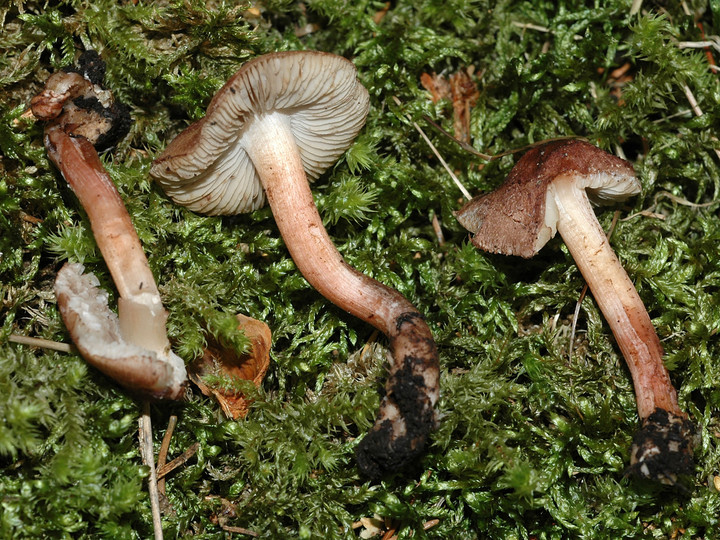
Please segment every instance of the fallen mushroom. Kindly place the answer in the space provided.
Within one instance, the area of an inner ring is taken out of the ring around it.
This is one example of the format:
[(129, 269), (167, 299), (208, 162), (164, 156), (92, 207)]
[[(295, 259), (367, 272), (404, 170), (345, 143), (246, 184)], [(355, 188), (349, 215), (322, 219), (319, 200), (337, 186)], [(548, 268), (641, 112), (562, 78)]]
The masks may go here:
[(475, 198), (456, 213), (457, 220), (473, 234), (472, 243), (485, 251), (529, 258), (536, 254), (557, 231), (561, 235), (607, 321), (626, 360), (634, 383), (641, 428), (634, 438), (631, 454), (630, 473), (674, 485), (678, 475), (692, 472), (694, 427), (678, 404), (677, 394), (663, 361), (663, 349), (647, 312), (632, 282), (614, 253), (589, 203), (605, 204), (623, 200), (638, 193), (641, 187), (630, 164), (582, 140), (565, 140), (547, 143), (532, 149), (519, 160), (502, 186), (492, 193)]
[(369, 104), (367, 90), (358, 82), (354, 65), (340, 56), (312, 51), (275, 53), (261, 56), (245, 64), (212, 99), (205, 117), (182, 132), (155, 161), (150, 173), (174, 201), (204, 214), (225, 215), (254, 210), (262, 205), (266, 195), (278, 227), (299, 270), (318, 291), (335, 304), (376, 327), (389, 338), (392, 357), (389, 377), (376, 423), (357, 448), (358, 465), (367, 476), (375, 477), (404, 465), (421, 452), (435, 423), (434, 407), (439, 396), (439, 371), (437, 350), (429, 328), (414, 306), (396, 291), (351, 268), (335, 248), (324, 227), (313, 200), (308, 181), (324, 172), (349, 146), (365, 122)]
[(59, 72), (51, 76), (45, 89), (31, 101), (31, 107), (36, 117), (47, 122), (45, 129), (45, 144), (48, 154), (76, 195), (88, 216), (94, 236), (119, 292), (119, 316), (109, 311), (107, 293), (101, 290), (97, 278), (91, 274), (83, 274), (84, 267), (80, 264), (67, 263), (59, 272), (55, 284), (55, 289), (59, 310), (77, 348), (88, 362), (130, 389), (156, 397), (178, 399), (183, 396), (187, 378), (184, 362), (171, 351), (166, 332), (167, 313), (163, 307), (151, 270), (129, 215), (116, 188), (101, 162), (93, 144), (107, 145), (125, 134), (129, 125), (129, 117), (125, 109), (113, 102), (110, 93), (100, 87), (98, 80), (90, 80), (89, 73), (96, 79), (103, 73), (100, 60), (96, 53), (82, 56), (80, 65), (86, 73)]

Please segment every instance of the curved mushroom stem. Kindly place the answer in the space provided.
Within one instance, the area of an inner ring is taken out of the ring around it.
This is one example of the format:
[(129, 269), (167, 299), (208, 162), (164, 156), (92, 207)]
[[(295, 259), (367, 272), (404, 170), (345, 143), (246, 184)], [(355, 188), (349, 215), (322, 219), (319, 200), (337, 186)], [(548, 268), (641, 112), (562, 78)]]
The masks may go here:
[(633, 380), (642, 427), (633, 440), (630, 471), (643, 477), (654, 478), (664, 483), (675, 484), (678, 474), (691, 473), (694, 428), (678, 405), (677, 394), (663, 361), (663, 349), (645, 307), (632, 282), (617, 258), (596, 218), (585, 191), (579, 187), (573, 175), (565, 175), (555, 179), (548, 191), (548, 206), (553, 202), (558, 211), (557, 228), (575, 261), (608, 323), (625, 358)]
[(434, 407), (439, 397), (439, 370), (437, 350), (429, 328), (412, 304), (396, 291), (357, 271), (348, 265), (334, 246), (323, 225), (315, 205), (296, 144), (287, 127), (287, 119), (281, 113), (270, 113), (248, 127), (256, 132), (249, 139), (257, 141), (248, 152), (258, 171), (279, 229), (294, 261), (308, 282), (333, 303), (374, 326), (389, 338), (392, 355), (390, 374), (375, 425), (362, 441), (357, 451), (358, 465), (367, 476), (375, 477), (402, 466), (421, 452), (435, 423)]
[(85, 137), (73, 137), (57, 126), (51, 126), (46, 131), (46, 147), (50, 158), (59, 169), (77, 197), (88, 215), (95, 239), (121, 296), (125, 298), (139, 297), (145, 295), (159, 298), (158, 289), (133, 224), (115, 185), (104, 168), (92, 144)]

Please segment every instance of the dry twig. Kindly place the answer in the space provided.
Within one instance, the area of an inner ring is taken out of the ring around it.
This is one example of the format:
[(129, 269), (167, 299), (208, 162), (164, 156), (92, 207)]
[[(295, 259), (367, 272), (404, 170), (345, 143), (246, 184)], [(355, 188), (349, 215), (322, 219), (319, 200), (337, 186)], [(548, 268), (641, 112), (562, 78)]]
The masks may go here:
[(161, 479), (174, 470), (187, 462), (197, 451), (200, 446), (200, 442), (195, 442), (179, 456), (163, 466), (158, 468), (157, 473), (158, 479)]
[(73, 345), (44, 339), (14, 334), (11, 334), (8, 338), (9, 343), (10, 342), (36, 347), (44, 348), (61, 352), (72, 353), (77, 353), (77, 349)]
[[(161, 470), (166, 463), (167, 454), (170, 442), (175, 427), (177, 423), (177, 415), (171, 415), (168, 422), (168, 426), (164, 435), (158, 455), (157, 464), (157, 470)], [(165, 495), (165, 477), (159, 478), (158, 479), (158, 490), (160, 494)]]
[[(417, 123), (413, 121), (409, 116), (405, 115), (406, 118), (420, 134), (423, 139), (429, 146), (434, 154), (440, 162), (467, 200), (471, 200), (472, 196), (450, 168), (431, 141)], [(402, 108), (402, 104), (397, 97), (393, 96), (393, 99), (398, 106)]]
[(139, 420), (140, 430), (140, 448), (141, 454), (144, 464), (150, 468), (150, 474), (148, 480), (148, 487), (150, 498), (153, 521), (154, 536), (155, 540), (162, 540), (163, 536), (156, 471), (155, 466), (151, 420), (150, 415), (150, 402), (146, 399), (143, 403), (143, 412)]

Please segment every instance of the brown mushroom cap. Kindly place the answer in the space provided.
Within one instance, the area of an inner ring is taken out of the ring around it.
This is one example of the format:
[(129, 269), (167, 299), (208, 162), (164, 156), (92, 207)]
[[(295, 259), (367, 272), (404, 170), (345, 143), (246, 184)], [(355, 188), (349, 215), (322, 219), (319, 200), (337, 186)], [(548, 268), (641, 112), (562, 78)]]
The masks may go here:
[(573, 176), (579, 189), (586, 189), (589, 199), (596, 204), (610, 204), (617, 201), (622, 201), (640, 192), (641, 186), (630, 163), (607, 153), (587, 142), (576, 139), (550, 142), (532, 149), (521, 158), (512, 170), (503, 184), (495, 191), (472, 200), (456, 213), (456, 218), (465, 228), (474, 233), (472, 240), (473, 244), (486, 251), (508, 255), (517, 255), (527, 258), (534, 256), (556, 233), (557, 209), (552, 197), (546, 196), (554, 179), (560, 176)]
[(201, 213), (213, 215), (228, 215), (255, 210), (264, 204), (265, 198), (259, 177), (245, 149), (251, 142), (245, 133), (254, 131), (265, 116), (277, 113), (286, 117), (298, 147), (306, 174), (311, 179), (317, 178), (347, 149), (364, 124), (369, 106), (368, 91), (359, 83), (354, 65), (343, 57), (315, 51), (292, 51), (264, 55), (245, 64), (212, 99), (205, 117), (188, 128), (170, 144), (154, 163), (150, 173), (175, 202)]

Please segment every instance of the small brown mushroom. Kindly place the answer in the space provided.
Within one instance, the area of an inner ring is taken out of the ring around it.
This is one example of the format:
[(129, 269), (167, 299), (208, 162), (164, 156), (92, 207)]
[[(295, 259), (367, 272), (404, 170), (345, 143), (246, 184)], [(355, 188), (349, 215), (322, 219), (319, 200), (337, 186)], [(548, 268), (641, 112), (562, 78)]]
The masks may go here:
[(641, 187), (630, 164), (582, 140), (564, 140), (547, 143), (528, 151), (517, 163), (502, 186), (492, 193), (472, 199), (456, 215), (458, 221), (474, 235), (471, 242), (483, 250), (528, 258), (536, 254), (556, 232), (560, 233), (606, 319), (627, 362), (635, 387), (638, 411), (642, 426), (634, 438), (630, 471), (637, 475), (670, 484), (677, 482), (677, 475), (692, 472), (694, 427), (678, 404), (677, 394), (663, 361), (663, 349), (643, 303), (630, 279), (614, 253), (589, 203), (605, 204), (623, 200), (638, 193)]
[[(115, 186), (105, 170), (93, 145), (107, 144), (127, 132), (129, 118), (123, 108), (113, 102), (110, 94), (86, 76), (71, 71), (57, 73), (51, 76), (46, 87), (31, 103), (34, 114), (47, 122), (45, 129), (45, 146), (50, 157), (75, 193), (88, 216), (95, 239), (119, 291), (119, 317), (109, 310), (106, 293), (100, 289), (94, 274), (84, 275), (82, 265), (68, 263), (61, 269), (56, 280), (55, 289), (59, 310), (77, 348), (88, 362), (130, 389), (156, 397), (177, 399), (183, 396), (187, 378), (184, 362), (171, 351), (166, 332), (167, 313), (163, 307), (155, 281), (131, 219)], [(97, 76), (101, 61), (96, 54), (82, 56), (81, 66), (93, 68), (92, 75)]]
[(435, 423), (434, 407), (439, 395), (438, 354), (429, 328), (414, 306), (397, 292), (349, 267), (330, 240), (315, 206), (308, 181), (324, 172), (347, 148), (364, 124), (369, 105), (367, 90), (358, 82), (354, 65), (342, 57), (320, 52), (282, 52), (259, 57), (245, 64), (212, 99), (205, 117), (182, 132), (155, 161), (150, 173), (175, 202), (206, 214), (230, 214), (257, 209), (268, 199), (281, 234), (299, 270), (317, 290), (335, 304), (376, 327), (388, 336), (392, 353), (390, 374), (376, 424), (358, 446), (357, 457), (361, 470), (372, 478), (397, 469), (421, 452)]

